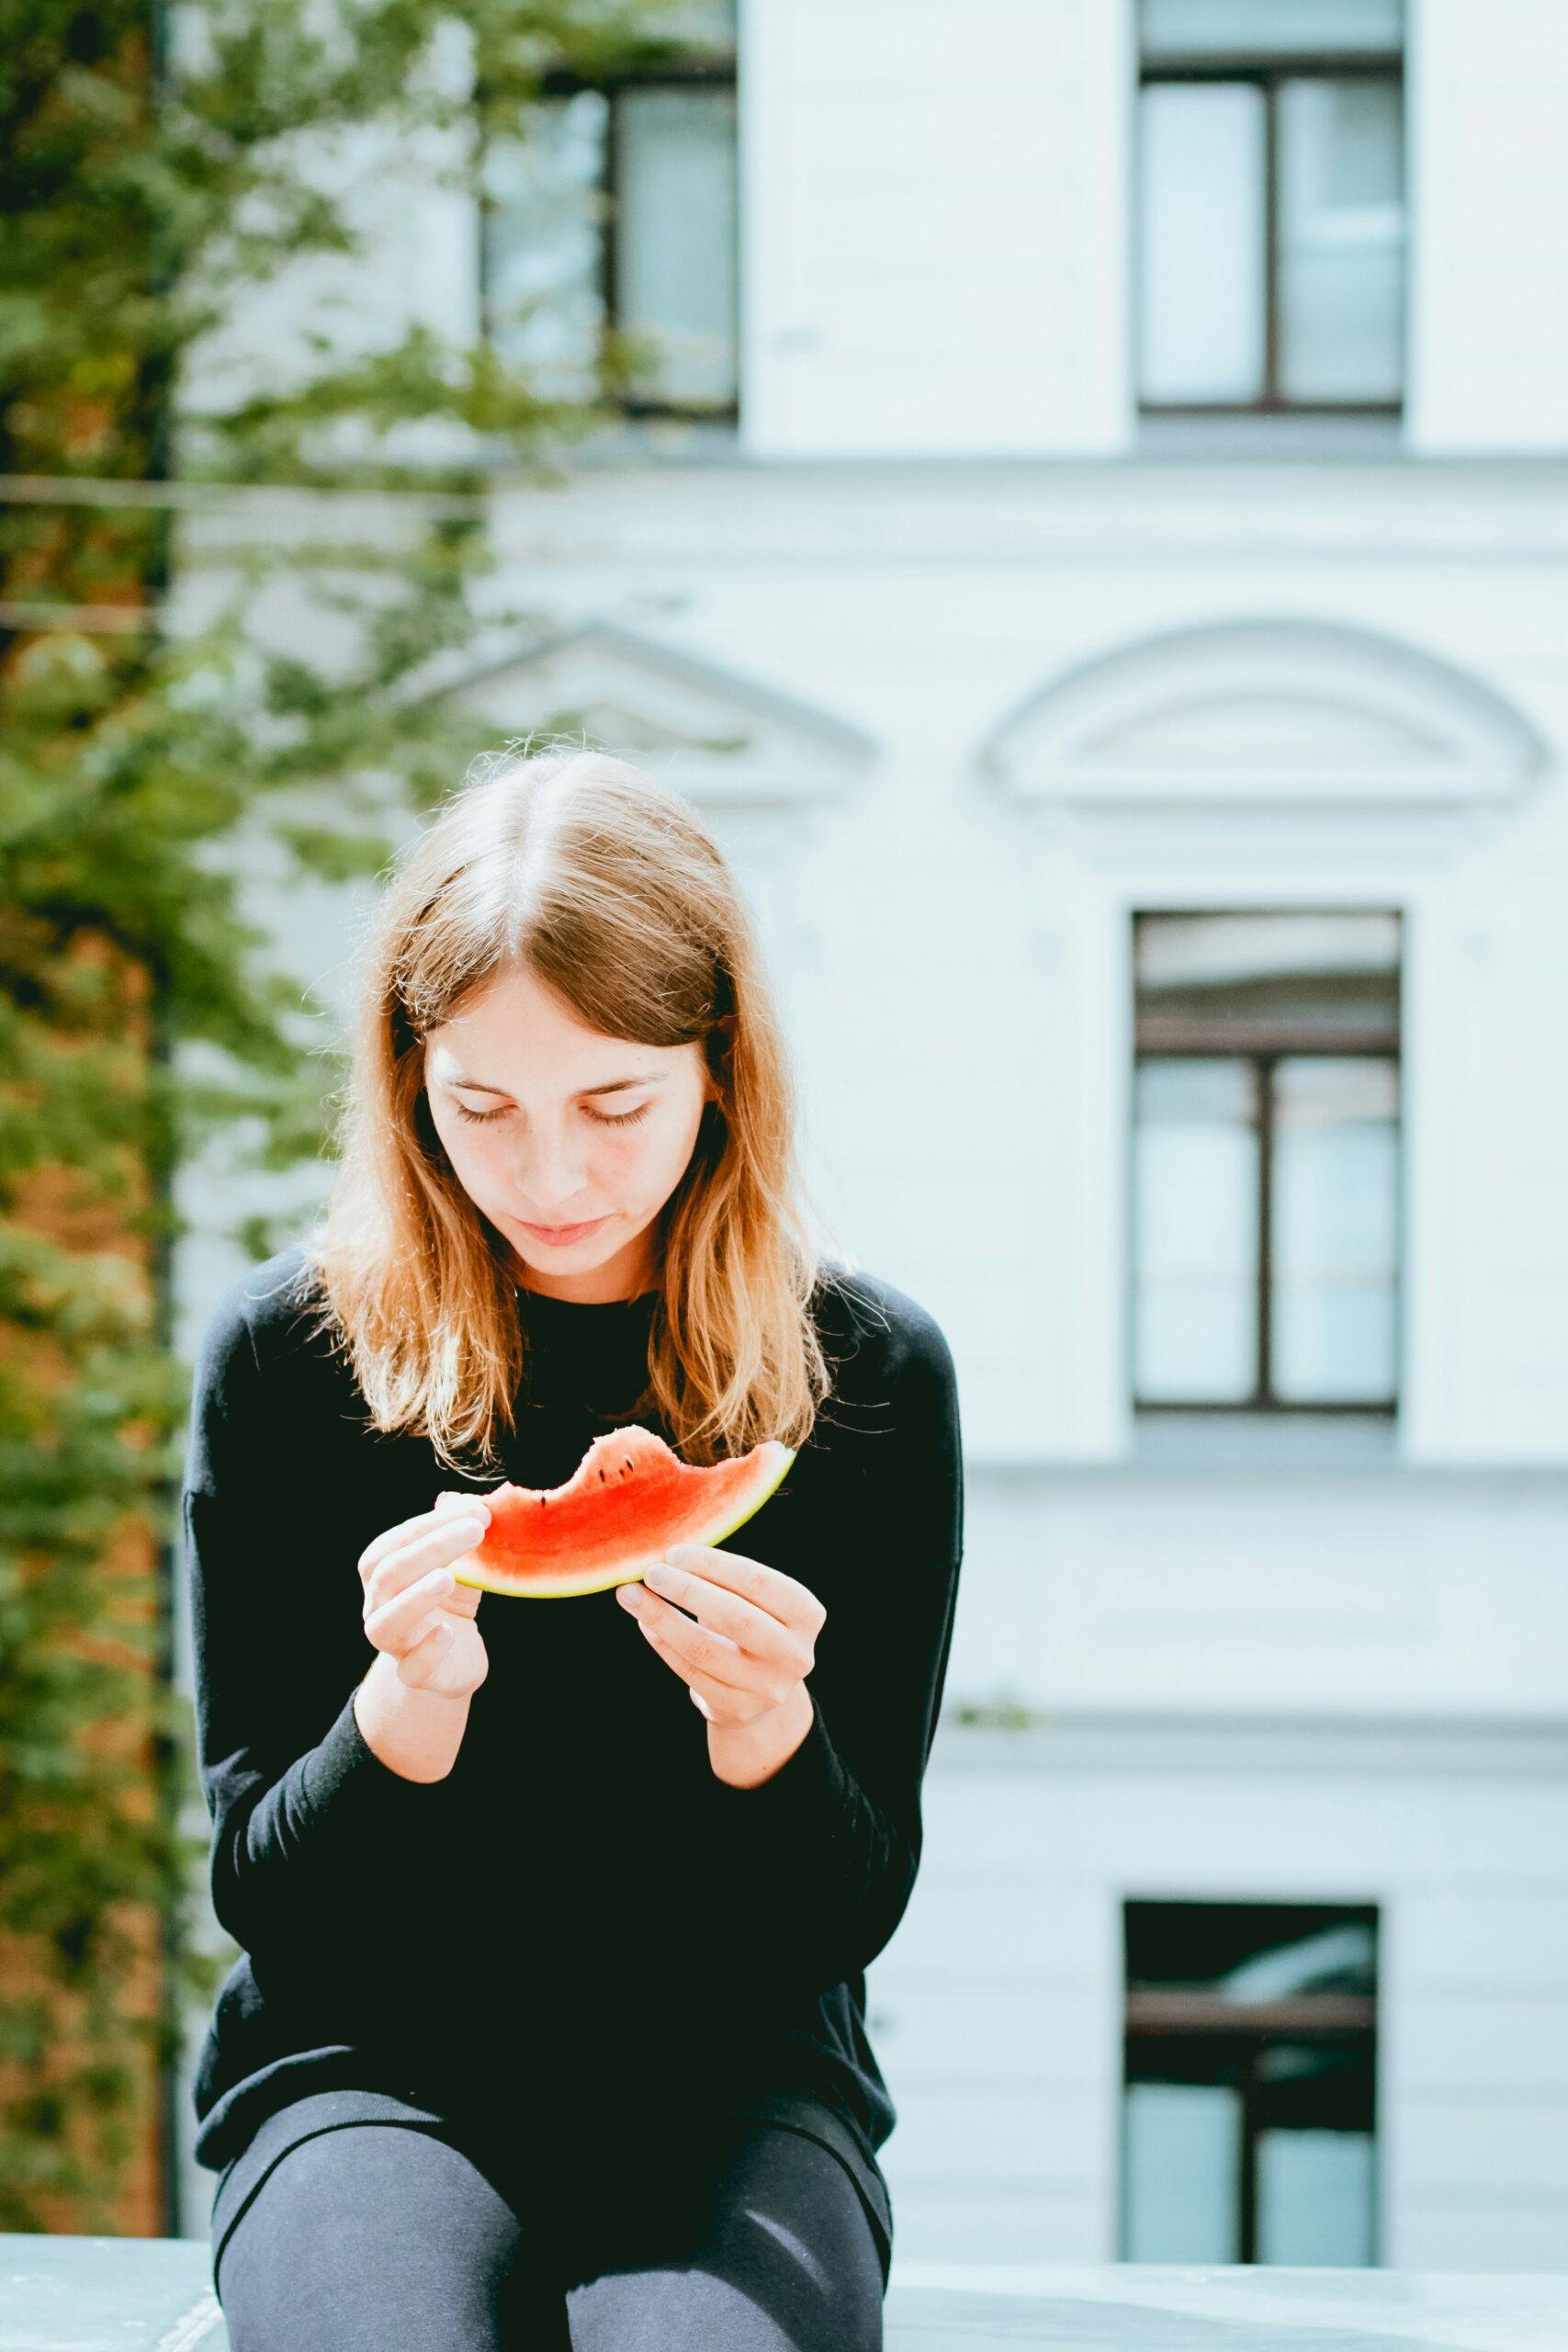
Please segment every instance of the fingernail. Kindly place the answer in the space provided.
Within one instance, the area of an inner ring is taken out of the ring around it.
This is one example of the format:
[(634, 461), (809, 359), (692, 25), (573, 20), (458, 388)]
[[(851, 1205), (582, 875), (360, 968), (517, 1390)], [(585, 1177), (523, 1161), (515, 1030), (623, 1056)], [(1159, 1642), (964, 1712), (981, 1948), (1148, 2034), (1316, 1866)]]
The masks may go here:
[(622, 1604), (634, 1613), (641, 1610), (644, 1605), (644, 1596), (640, 1588), (637, 1585), (628, 1583), (618, 1588), (618, 1597)]

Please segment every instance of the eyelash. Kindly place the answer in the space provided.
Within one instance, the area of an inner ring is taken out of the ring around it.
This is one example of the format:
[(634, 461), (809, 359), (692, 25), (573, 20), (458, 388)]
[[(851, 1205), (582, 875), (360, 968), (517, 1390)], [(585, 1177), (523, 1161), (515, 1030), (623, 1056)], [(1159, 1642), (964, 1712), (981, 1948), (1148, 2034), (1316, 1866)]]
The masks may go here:
[[(639, 1122), (646, 1116), (650, 1106), (646, 1103), (636, 1111), (623, 1114), (603, 1114), (585, 1109), (585, 1114), (593, 1123), (615, 1126), (626, 1126)], [(473, 1111), (454, 1100), (454, 1107), (460, 1118), (470, 1123), (487, 1123), (504, 1114), (505, 1106), (488, 1112)]]

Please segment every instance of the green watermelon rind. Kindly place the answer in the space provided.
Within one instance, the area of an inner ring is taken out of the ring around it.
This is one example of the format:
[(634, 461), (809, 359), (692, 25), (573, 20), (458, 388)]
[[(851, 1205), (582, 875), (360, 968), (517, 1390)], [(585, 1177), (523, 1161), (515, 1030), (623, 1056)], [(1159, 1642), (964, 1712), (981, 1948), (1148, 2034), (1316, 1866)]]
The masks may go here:
[(466, 1587), (506, 1598), (535, 1599), (581, 1597), (643, 1578), (649, 1567), (658, 1565), (671, 1542), (714, 1546), (748, 1521), (774, 1493), (797, 1457), (795, 1450), (781, 1446), (775, 1468), (762, 1471), (761, 1483), (747, 1491), (739, 1506), (728, 1505), (721, 1523), (662, 1542), (640, 1557), (616, 1564), (613, 1571), (593, 1573), (585, 1577), (501, 1581), (469, 1552), (454, 1564), (456, 1580)]

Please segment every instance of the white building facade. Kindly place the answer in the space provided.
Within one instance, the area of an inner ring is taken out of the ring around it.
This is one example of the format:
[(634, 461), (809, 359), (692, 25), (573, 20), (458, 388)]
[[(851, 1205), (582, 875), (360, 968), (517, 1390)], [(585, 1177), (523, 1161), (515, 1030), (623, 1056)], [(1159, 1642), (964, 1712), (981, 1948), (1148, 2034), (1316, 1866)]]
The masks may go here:
[[(931, 1309), (957, 1359), (966, 1444), (967, 1560), (916, 1898), (871, 1980), (872, 2030), (901, 2114), (885, 2155), (904, 2259), (1371, 2261), (1439, 2269), (1568, 2267), (1568, 301), (1555, 263), (1568, 206), (1568, 14), (1546, 0), (741, 0), (733, 89), (717, 50), (664, 117), (619, 106), (621, 307), (687, 323), (683, 387), (558, 491), (499, 492), (500, 590), (559, 616), (552, 645), (491, 656), (461, 690), (509, 736), (568, 708), (702, 803), (752, 893), (795, 1043), (822, 1237)], [(499, 266), (446, 197), (388, 229), (408, 296), (458, 322)], [(573, 300), (612, 280), (566, 250), (547, 207), (518, 210), (504, 266)], [(297, 967), (333, 993), (351, 910), (300, 899), (277, 916)], [(230, 1273), (205, 1192), (185, 1264), (192, 1327)], [(675, 243), (689, 217), (698, 290), (626, 227), (639, 188)], [(712, 234), (734, 187), (734, 241)]]

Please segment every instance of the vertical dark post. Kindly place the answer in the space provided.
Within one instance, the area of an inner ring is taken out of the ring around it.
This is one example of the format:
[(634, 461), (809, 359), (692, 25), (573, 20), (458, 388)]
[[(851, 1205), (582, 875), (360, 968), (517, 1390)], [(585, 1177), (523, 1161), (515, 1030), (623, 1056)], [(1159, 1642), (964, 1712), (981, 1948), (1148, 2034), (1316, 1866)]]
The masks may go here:
[(1273, 1210), (1275, 1118), (1275, 1064), (1272, 1057), (1261, 1057), (1254, 1064), (1258, 1159), (1258, 1352), (1254, 1403), (1263, 1408), (1274, 1403), (1271, 1370), (1272, 1344)]
[(1244, 2049), (1241, 2064), (1241, 2132), (1239, 2262), (1249, 2265), (1257, 2261), (1257, 2224), (1258, 2186), (1257, 2167), (1258, 2089), (1258, 2070), (1260, 2045), (1249, 2042)]
[[(178, 1144), (173, 1099), (174, 1035), (166, 972), (149, 972), (148, 1076), (164, 1099), (147, 1183), (152, 1216), (151, 1275), (155, 1342), (160, 1351), (172, 1353), (175, 1343), (175, 1189)], [(160, 2198), (164, 2234), (175, 2237), (183, 2231), (179, 2164), (181, 2091), (179, 2061), (184, 2024), (180, 1996), (181, 1951), (179, 1921), (167, 1908), (159, 1921), (160, 2014), (165, 2050), (159, 2086)], [(178, 1506), (177, 1485), (166, 1478), (157, 1489), (156, 1577), (157, 1655), (152, 1668), (158, 1716), (177, 1719), (176, 1583), (181, 1555), (175, 1522)], [(172, 361), (161, 353), (143, 356), (139, 371), (149, 477), (167, 482), (174, 474)], [(167, 504), (152, 517), (152, 537), (143, 551), (143, 586), (154, 624), (143, 642), (150, 658), (162, 639), (160, 607), (168, 592), (173, 570), (173, 508)], [(178, 1834), (184, 1763), (164, 1722), (155, 1719), (151, 1744), (157, 1797), (163, 1807), (171, 1847)], [(151, 106), (161, 113), (171, 87), (170, 26), (166, 0), (148, 0)], [(171, 291), (171, 273), (155, 271), (158, 294)]]
[[(179, 2060), (184, 2023), (180, 1994), (181, 1953), (178, 1921), (172, 1908), (162, 1914), (159, 1931), (160, 2001), (167, 2058), (161, 2070), (160, 2108), (162, 2230), (166, 2236), (182, 2235), (187, 2217), (182, 2214), (179, 2168), (181, 2082)], [(160, 1713), (174, 1713), (177, 1675), (176, 1586), (182, 1555), (177, 1532), (178, 1494), (173, 1480), (160, 1484), (158, 1498), (161, 1531), (156, 1540), (158, 1650), (153, 1671)], [(167, 1120), (149, 1177), (149, 1192), (156, 1221), (152, 1244), (156, 1344), (161, 1351), (172, 1354), (175, 1343), (175, 1136)], [(169, 1102), (175, 1053), (165, 984), (154, 975), (150, 1010), (149, 1075)], [(152, 1743), (156, 1784), (164, 1805), (171, 1844), (179, 1828), (184, 1761), (163, 1723), (156, 1723)]]

